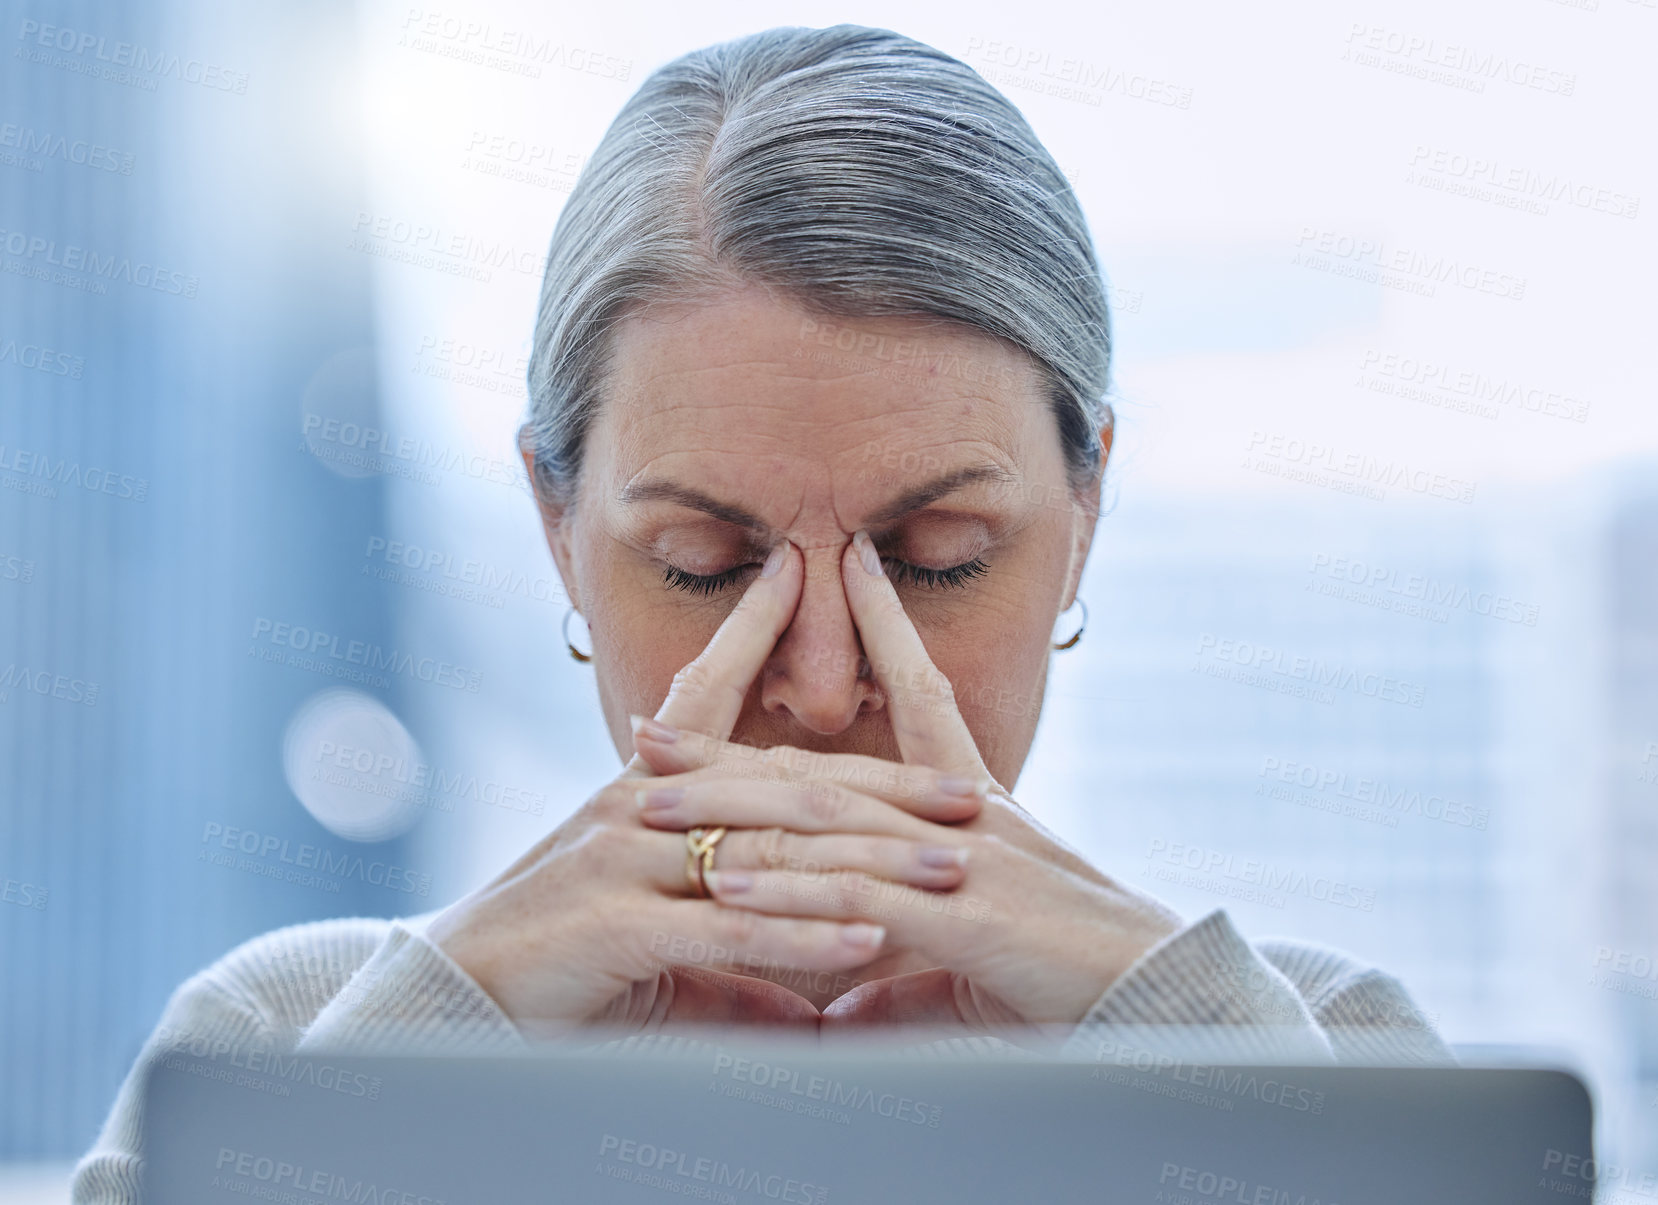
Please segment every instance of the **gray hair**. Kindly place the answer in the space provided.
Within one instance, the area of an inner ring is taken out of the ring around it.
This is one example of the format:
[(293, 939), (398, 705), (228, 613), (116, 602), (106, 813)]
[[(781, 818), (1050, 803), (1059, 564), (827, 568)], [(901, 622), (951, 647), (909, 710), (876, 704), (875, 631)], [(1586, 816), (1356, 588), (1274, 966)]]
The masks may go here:
[(776, 288), (810, 312), (848, 318), (890, 316), (944, 319), (1011, 342), (1031, 357), (1059, 428), (1070, 486), (1081, 491), (1098, 480), (1102, 429), (1109, 427), (1109, 318), (1102, 278), (1085, 220), (1069, 183), (1016, 107), (966, 64), (925, 44), (883, 29), (843, 24), (827, 28), (776, 28), (686, 54), (653, 72), (621, 109), (578, 178), (552, 234), (528, 372), (530, 407), (519, 441), (535, 455), (538, 494), (566, 505), (574, 500), (585, 438), (611, 373), (609, 331), (627, 312), (659, 300), (696, 300), (751, 282)]

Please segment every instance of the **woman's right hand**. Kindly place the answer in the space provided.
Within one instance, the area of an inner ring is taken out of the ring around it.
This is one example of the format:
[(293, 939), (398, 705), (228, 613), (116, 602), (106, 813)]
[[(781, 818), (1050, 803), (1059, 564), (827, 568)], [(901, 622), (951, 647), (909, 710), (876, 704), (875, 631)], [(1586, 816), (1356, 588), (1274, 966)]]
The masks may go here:
[[(881, 953), (883, 927), (861, 923), (767, 915), (697, 897), (687, 879), (685, 834), (645, 827), (639, 816), (653, 774), (636, 754), (620, 774), (502, 874), (435, 917), (426, 935), (477, 982), (527, 1036), (552, 1036), (589, 1024), (648, 1030), (683, 1021), (817, 1026), (814, 1005), (780, 985), (725, 969), (769, 966), (837, 973), (869, 963)], [(859, 871), (890, 882), (947, 891), (962, 882), (963, 867), (925, 863), (925, 821), (959, 822), (976, 816), (982, 803), (938, 790), (934, 770), (883, 763), (882, 785), (858, 791), (834, 785), (836, 814), (862, 817), (857, 833), (796, 833), (778, 829), (731, 829), (717, 847), (720, 870), (765, 869), (787, 858), (792, 864)], [(753, 681), (792, 618), (802, 585), (804, 561), (797, 549), (784, 540), (699, 656), (677, 673), (657, 720), (728, 740)], [(822, 795), (824, 783), (791, 785), (791, 776), (756, 750), (755, 774), (733, 775), (727, 766), (676, 776), (745, 795), (758, 790)]]

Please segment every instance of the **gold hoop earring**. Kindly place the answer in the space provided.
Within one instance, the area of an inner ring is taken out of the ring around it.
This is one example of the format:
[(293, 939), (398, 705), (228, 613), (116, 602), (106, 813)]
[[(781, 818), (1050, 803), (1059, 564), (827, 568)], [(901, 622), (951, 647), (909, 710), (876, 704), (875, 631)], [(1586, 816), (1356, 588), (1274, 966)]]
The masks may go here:
[(571, 641), (569, 634), (569, 622), (571, 615), (576, 613), (574, 606), (567, 607), (562, 623), (562, 629), (569, 653), (577, 661), (583, 663), (590, 663), (593, 659), (592, 653), (584, 653), (577, 649)]
[(1081, 621), (1075, 633), (1067, 640), (1062, 643), (1053, 643), (1052, 648), (1056, 651), (1065, 651), (1075, 646), (1080, 640), (1087, 623), (1087, 606), (1079, 594), (1074, 600), (1076, 605), (1081, 608)]

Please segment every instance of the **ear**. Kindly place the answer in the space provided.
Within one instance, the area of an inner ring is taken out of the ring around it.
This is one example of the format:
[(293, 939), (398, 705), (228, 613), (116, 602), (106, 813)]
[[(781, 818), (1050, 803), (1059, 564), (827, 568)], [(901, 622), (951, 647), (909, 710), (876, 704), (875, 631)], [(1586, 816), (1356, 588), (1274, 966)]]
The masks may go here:
[(1100, 429), (1100, 449), (1099, 470), (1086, 493), (1082, 495), (1072, 494), (1073, 536), (1071, 556), (1062, 601), (1061, 612), (1070, 608), (1074, 603), (1100, 514), (1102, 488), (1113, 438), (1114, 416), (1107, 405), (1106, 418)]
[(537, 471), (530, 427), (525, 423), (519, 429), (518, 440), (521, 457), (534, 492), (546, 540), (552, 554), (566, 594), (578, 612), (585, 616), (576, 574), (571, 535), (571, 509), (548, 494)]

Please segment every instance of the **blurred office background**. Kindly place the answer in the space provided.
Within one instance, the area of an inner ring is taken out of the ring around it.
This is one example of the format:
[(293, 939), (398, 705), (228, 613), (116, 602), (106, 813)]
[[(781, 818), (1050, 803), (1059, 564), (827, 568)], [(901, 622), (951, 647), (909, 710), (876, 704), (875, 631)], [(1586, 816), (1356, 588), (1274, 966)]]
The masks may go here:
[[(1119, 426), (1109, 497), (1083, 588), (1091, 623), (1078, 648), (1056, 656), (1043, 723), (1018, 796), (1103, 868), (1195, 915), (1225, 905), (1251, 936), (1292, 935), (1343, 946), (1399, 975), (1450, 1041), (1549, 1047), (1590, 1074), (1601, 1109), (1601, 1153), (1636, 1182), (1658, 1169), (1658, 454), (1653, 156), (1644, 152), (1658, 10), (1637, 3), (1227, 7), (737, 4), (720, 12), (631, 3), (580, 13), (500, 0), (458, 13), (395, 4), (4, 3), (0, 81), (0, 1118), (0, 1199), (63, 1200), (64, 1167), (88, 1147), (170, 991), (239, 942), (279, 925), (336, 915), (406, 915), (442, 906), (504, 866), (616, 772), (587, 670), (562, 648), (563, 598), (513, 449), (542, 255), (582, 159), (644, 75), (681, 51), (773, 25), (856, 21), (905, 31), (969, 61), (1024, 110), (1078, 191), (1112, 282)], [(1338, 902), (1308, 886), (1250, 896), (1241, 867), (1251, 861), (1350, 888)], [(1380, 486), (1341, 470), (1352, 463), (1409, 468)]]

